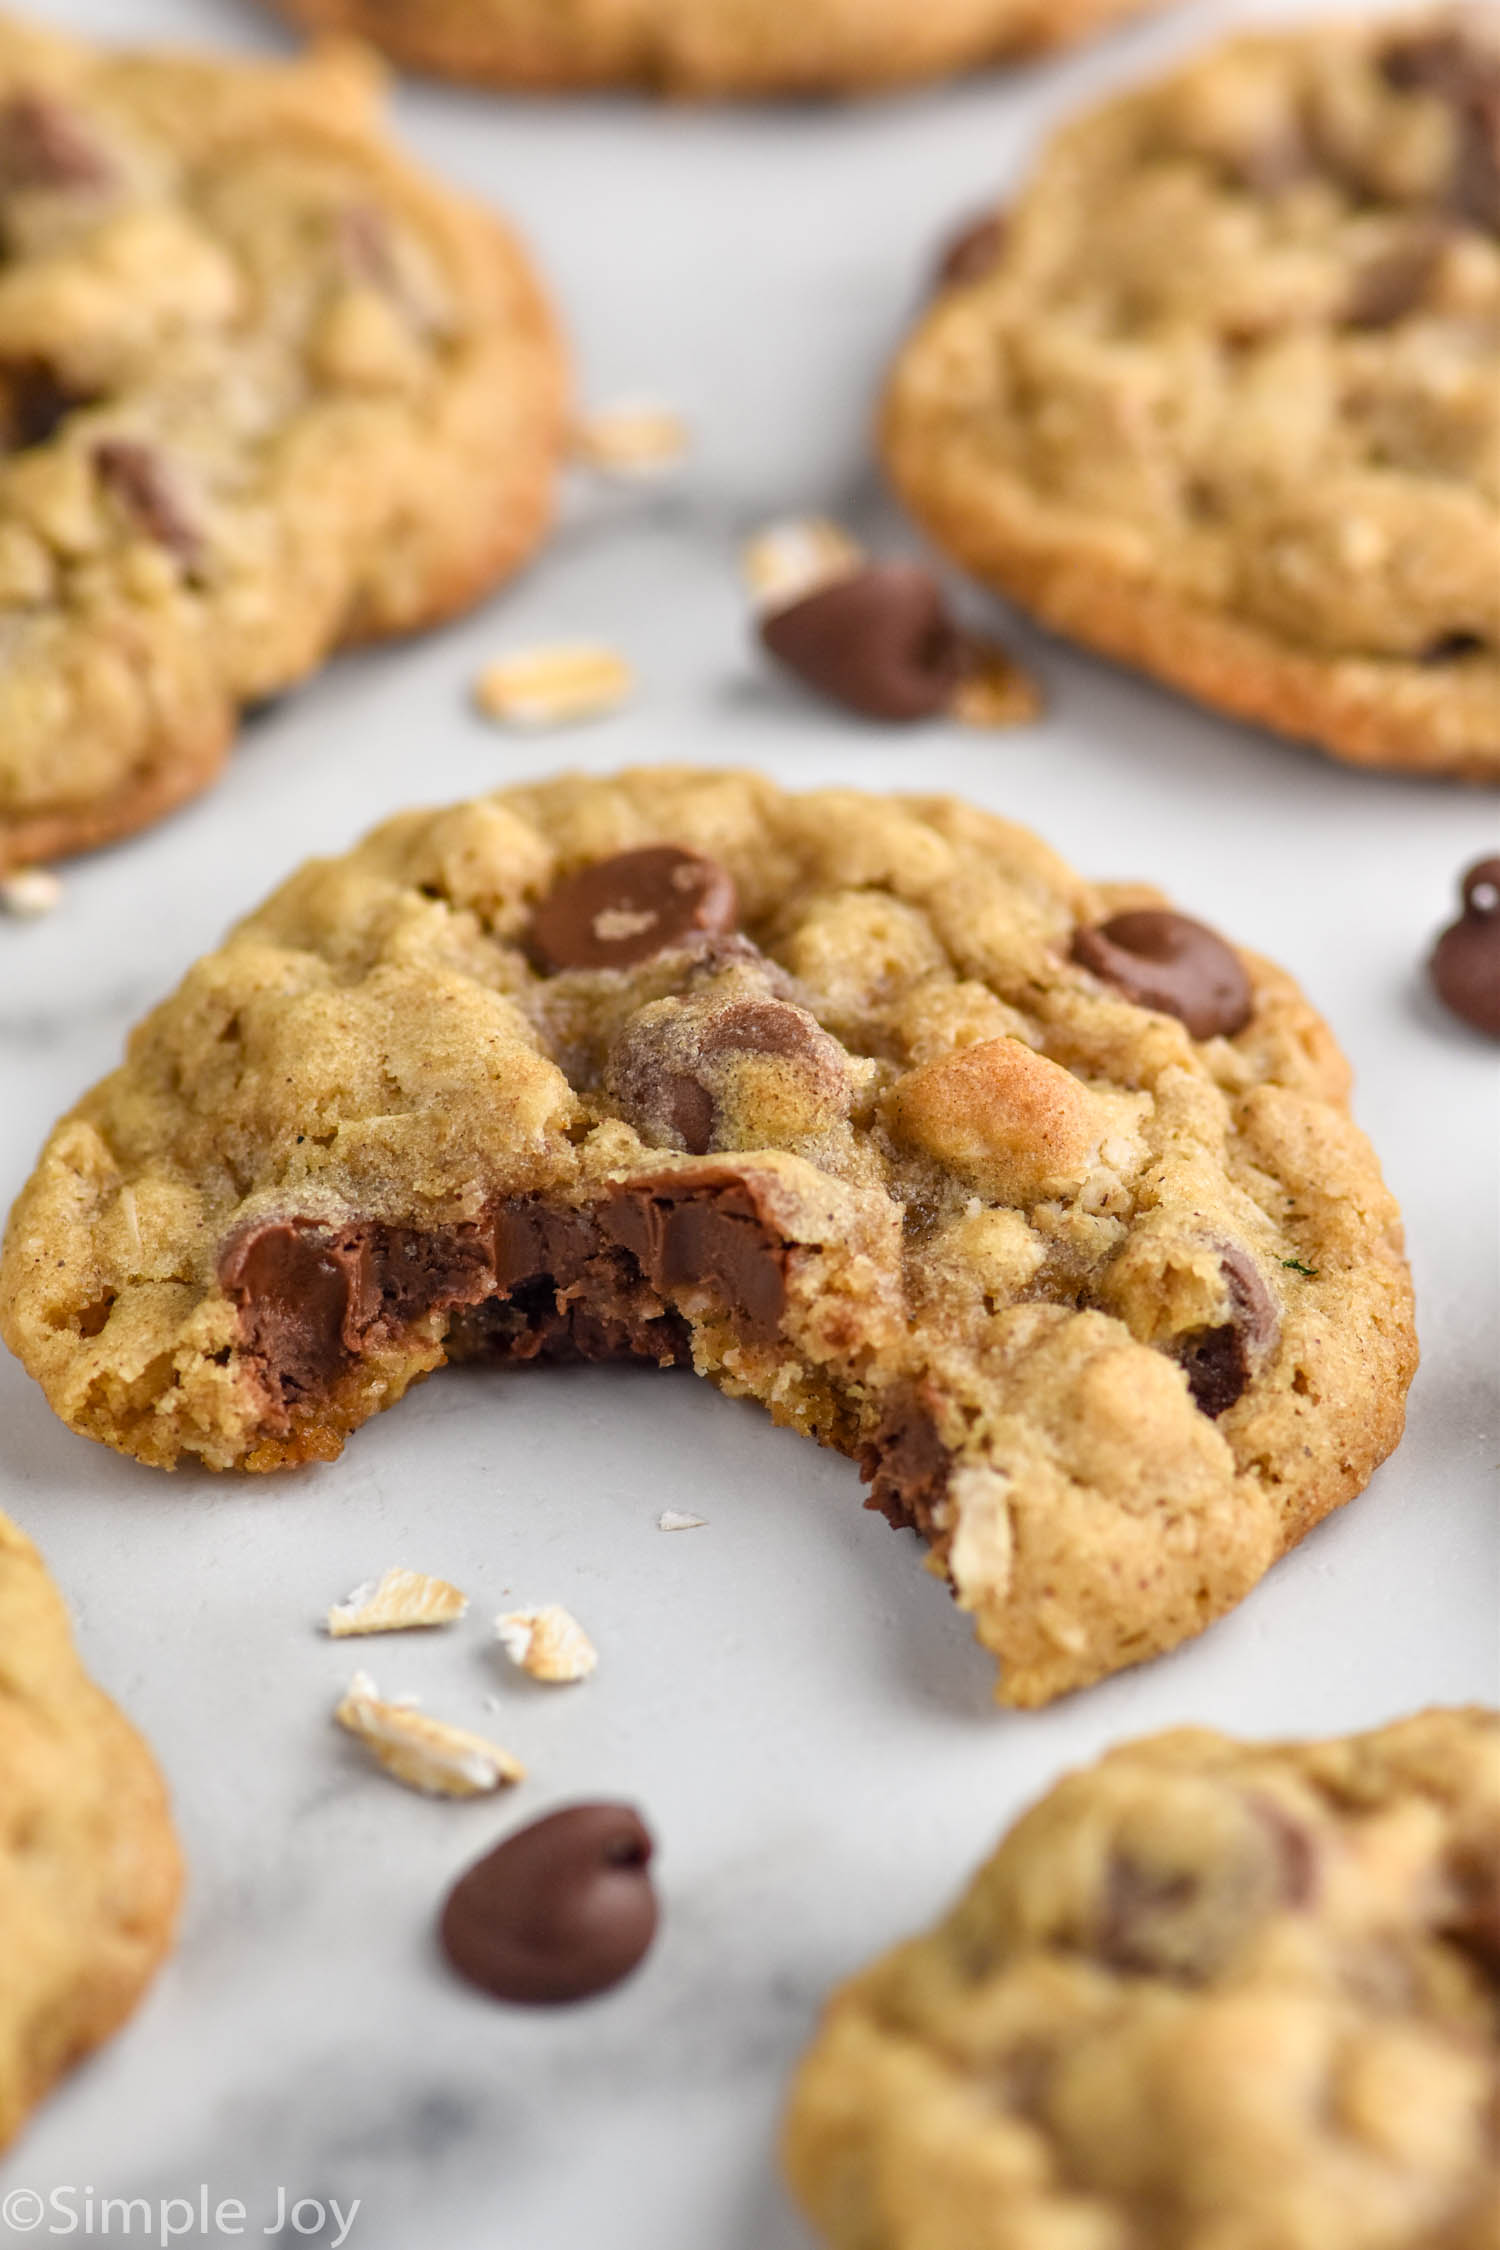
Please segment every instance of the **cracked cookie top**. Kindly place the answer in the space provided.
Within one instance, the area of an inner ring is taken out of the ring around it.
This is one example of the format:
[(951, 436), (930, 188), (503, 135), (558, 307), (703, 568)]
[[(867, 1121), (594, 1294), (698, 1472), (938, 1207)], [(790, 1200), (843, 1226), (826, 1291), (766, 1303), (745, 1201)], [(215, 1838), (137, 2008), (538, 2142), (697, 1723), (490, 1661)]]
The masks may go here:
[(1209, 2250), (1233, 2243), (1287, 2250), (1491, 2250), (1500, 2222), (1495, 2116), (1500, 2086), (1500, 1720), (1493, 1711), (1434, 1711), (1349, 1740), (1265, 1747), (1188, 1729), (1124, 1747), (1064, 1781), (1018, 1823), (937, 1930), (891, 1954), (836, 1995), (792, 2097), (786, 2152), (800, 2200), (838, 2250)]
[(95, 51), (0, 18), (0, 867), (97, 842), (151, 818), (211, 777), (239, 709), (287, 688), (343, 642), (410, 628), (463, 605), (519, 561), (542, 530), (559, 442), (561, 375), (550, 324), (525, 260), (494, 220), (407, 166), (383, 133), (373, 68), (352, 50), (329, 48), (294, 66)]
[(1500, 10), (1479, 7), (1393, 21), (1358, 20), (1238, 40), (1066, 128), (1003, 223), (974, 240), (901, 360), (887, 401), (886, 452), (905, 497), (958, 557), (1076, 637), (1158, 672), (1206, 700), (1368, 762), (1500, 777)]
[(346, 857), (305, 866), (134, 1033), (126, 1063), (57, 1128), (11, 1219), (0, 1277), (3, 1333), (71, 1425), (152, 1462), (266, 1468), (333, 1455), (347, 1432), (445, 1358), (481, 1354), (678, 1359), (858, 1459), (891, 1520), (916, 1526), (1002, 1667), (1002, 1693), (1033, 1702), (1174, 1643), (1242, 1596), (1288, 1543), (1360, 1486), (1398, 1437), (1415, 1348), (1397, 1214), (1345, 1105), (1347, 1071), (1328, 1033), (1287, 977), (1136, 886), (1090, 886), (1026, 831), (949, 799), (785, 792), (750, 774), (667, 770), (556, 781), (389, 823)]
[(117, 2029), (131, 2010), (169, 1943), (180, 1885), (180, 1866), (163, 1787), (145, 1747), (117, 1710), (81, 1671), (62, 1602), (33, 1546), (0, 1515), (0, 1946), (7, 1966), (0, 1988), (0, 2150), (61, 2073)]

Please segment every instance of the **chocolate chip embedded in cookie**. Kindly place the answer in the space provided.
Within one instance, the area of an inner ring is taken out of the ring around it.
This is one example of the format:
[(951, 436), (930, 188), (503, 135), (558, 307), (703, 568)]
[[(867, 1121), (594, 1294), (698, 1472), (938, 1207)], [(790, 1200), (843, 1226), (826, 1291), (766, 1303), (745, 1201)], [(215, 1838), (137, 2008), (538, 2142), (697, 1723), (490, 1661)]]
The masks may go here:
[(0, 1515), (0, 1957), (0, 2150), (10, 2143), (27, 2115), (62, 2073), (115, 2032), (130, 2014), (170, 1944), (181, 1883), (180, 1863), (162, 1782), (142, 1741), (80, 1668), (63, 1604), (32, 1545)]
[(544, 531), (565, 425), (561, 352), (527, 260), (500, 224), (403, 162), (383, 127), (369, 65), (334, 48), (291, 66), (103, 52), (7, 22), (0, 29), (0, 871), (103, 843), (156, 819), (215, 777), (241, 714), (293, 686), (340, 646), (419, 628), (465, 607), (520, 564)]
[(918, 10), (907, 0), (862, 0), (854, 11), (842, 0), (748, 0), (731, 8), (721, 0), (638, 0), (579, 8), (535, 5), (535, 0), (272, 0), (291, 21), (313, 29), (352, 32), (382, 47), (402, 64), (466, 81), (534, 90), (634, 84), (678, 96), (842, 94), (929, 79), (1070, 42), (1161, 4), (1155, 0), (931, 0)]
[(994, 235), (940, 289), (897, 363), (884, 407), (883, 452), (902, 495), (944, 551), (1067, 635), (1145, 669), (1211, 704), (1369, 765), (1500, 778), (1500, 502), (1492, 469), (1500, 438), (1500, 11), (1477, 8), (1385, 22), (1365, 16), (1237, 39), (1065, 127)]
[(753, 775), (683, 770), (561, 780), (390, 823), (342, 860), (304, 867), (137, 1031), (126, 1065), (58, 1126), (11, 1220), (0, 1268), (2, 1330), (69, 1424), (150, 1462), (264, 1470), (332, 1458), (350, 1432), (446, 1361), (627, 1361), (695, 1370), (859, 1462), (876, 1508), (918, 1532), (1000, 1666), (1003, 1697), (1031, 1705), (1175, 1644), (1233, 1605), (1310, 1525), (1357, 1491), (1398, 1437), (1415, 1350), (1397, 1215), (1345, 1106), (1346, 1073), (1328, 1034), (1286, 977), (1143, 893), (1094, 889), (1025, 832), (948, 799), (783, 793)]
[(1285, 2250), (1484, 2250), (1500, 2217), (1500, 2159), (1493, 2130), (1500, 2059), (1496, 1943), (1500, 1861), (1500, 1714), (1479, 1708), (1433, 1711), (1345, 1740), (1260, 1746), (1188, 1728), (1127, 1745), (1061, 1782), (1017, 1822), (937, 1929), (889, 1954), (835, 1993), (794, 2085), (784, 2138), (788, 2171), (800, 2203), (831, 2250), (974, 2250), (980, 2244), (1027, 2250), (1206, 2250), (1231, 2243)]

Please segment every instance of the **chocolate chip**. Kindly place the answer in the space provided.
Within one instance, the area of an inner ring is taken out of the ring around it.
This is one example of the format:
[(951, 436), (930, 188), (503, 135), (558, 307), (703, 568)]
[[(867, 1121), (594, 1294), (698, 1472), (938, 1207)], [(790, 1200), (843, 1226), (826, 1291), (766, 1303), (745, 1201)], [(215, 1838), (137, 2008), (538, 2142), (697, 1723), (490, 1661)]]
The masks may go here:
[(627, 968), (700, 934), (712, 935), (732, 931), (739, 917), (733, 879), (719, 863), (701, 854), (668, 844), (629, 851), (588, 865), (558, 885), (534, 912), (530, 938), (531, 953), (544, 970)]
[(1224, 1323), (1192, 1332), (1179, 1339), (1173, 1354), (1185, 1371), (1194, 1402), (1207, 1417), (1216, 1419), (1236, 1404), (1276, 1347), (1280, 1337), (1280, 1313), (1264, 1279), (1249, 1253), (1236, 1244), (1220, 1245), (1220, 1266), (1228, 1302), (1229, 1319)]
[(1468, 870), (1462, 882), (1463, 914), (1439, 939), (1430, 958), (1429, 973), (1438, 994), (1448, 1008), (1469, 1026), (1494, 1038), (1500, 1038), (1500, 856), (1479, 861)]
[[(848, 1112), (850, 1095), (847, 1054), (807, 1011), (777, 997), (725, 996), (708, 991), (652, 1004), (627, 1022), (610, 1051), (604, 1079), (623, 1116), (653, 1145), (679, 1146), (696, 1155), (718, 1147), (761, 1144), (776, 1138), (760, 1115), (737, 1119), (734, 1100), (737, 1058), (757, 1055), (787, 1062), (786, 1081), (807, 1131)], [(784, 1114), (773, 1121), (788, 1129)]]
[(915, 565), (876, 563), (827, 585), (761, 621), (761, 638), (768, 651), (819, 693), (862, 715), (876, 719), (910, 721), (935, 715), (948, 705), (967, 665), (967, 641), (948, 614), (940, 586), (929, 572)]
[(930, 1409), (915, 1390), (902, 1390), (892, 1402), (874, 1436), (860, 1446), (857, 1457), (860, 1476), (871, 1486), (865, 1507), (884, 1516), (894, 1529), (913, 1528), (931, 1542), (939, 1536), (952, 1468), (952, 1457), (943, 1443)]
[(1467, 1843), (1453, 1852), (1448, 1870), (1453, 1902), (1441, 1921), (1440, 1934), (1461, 1947), (1491, 1980), (1500, 1979), (1500, 1846), (1493, 1838)]
[(93, 456), (98, 475), (139, 529), (177, 556), (190, 569), (202, 555), (203, 536), (189, 516), (186, 505), (165, 460), (151, 445), (131, 439), (105, 439), (94, 445)]
[(1445, 634), (1421, 650), (1419, 660), (1426, 664), (1443, 664), (1457, 662), (1475, 655), (1487, 653), (1487, 644), (1481, 636), (1468, 631), (1459, 630)]
[(1232, 1835), (1219, 1834), (1199, 1855), (1187, 1856), (1191, 1847), (1121, 1841), (1109, 1858), (1094, 1946), (1107, 1965), (1123, 1972), (1192, 1985), (1218, 1975), (1257, 1927), (1269, 1918), (1306, 1907), (1317, 1893), (1316, 1840), (1268, 1797), (1242, 1799), (1243, 1816)]
[(0, 443), (7, 451), (20, 451), (44, 444), (55, 434), (68, 414), (88, 400), (68, 390), (45, 361), (26, 360), (0, 365)]
[(0, 191), (101, 189), (113, 184), (114, 170), (76, 113), (52, 95), (25, 92), (0, 105)]
[(1354, 278), (1344, 319), (1356, 329), (1379, 330), (1392, 326), (1423, 305), (1443, 256), (1444, 240), (1441, 236), (1429, 236), (1397, 247), (1362, 268)]
[(1500, 231), (1500, 50), (1483, 45), (1457, 25), (1400, 39), (1385, 51), (1381, 68), (1388, 83), (1397, 90), (1432, 94), (1452, 109), (1458, 130), (1458, 150), (1451, 194), (1454, 210), (1479, 227)]
[(1005, 217), (999, 212), (988, 212), (973, 220), (952, 238), (941, 253), (936, 269), (936, 280), (940, 287), (966, 286), (983, 279), (997, 264), (1004, 249), (1008, 230)]
[(504, 1199), (479, 1222), (426, 1230), (365, 1220), (334, 1229), (300, 1217), (253, 1222), (228, 1237), (219, 1252), (218, 1281), (237, 1307), (239, 1348), (266, 1393), (269, 1421), (285, 1431), (292, 1410), (324, 1399), (369, 1348), (397, 1344), (413, 1323), (436, 1313), (451, 1316), (445, 1344), (451, 1356), (497, 1355), (513, 1359), (644, 1360), (668, 1366), (691, 1359), (689, 1325), (665, 1299), (674, 1290), (704, 1291), (750, 1341), (774, 1340), (785, 1308), (790, 1247), (764, 1206), (758, 1183), (725, 1170), (686, 1168), (621, 1185), (589, 1206), (549, 1206), (539, 1198)]
[(1196, 1040), (1235, 1035), (1247, 1025), (1253, 1012), (1253, 993), (1247, 973), (1237, 956), (1212, 930), (1189, 918), (1160, 908), (1125, 912), (1096, 927), (1076, 932), (1071, 957), (1136, 1004), (1176, 1016)]
[(627, 1805), (581, 1804), (556, 1812), (509, 1837), (461, 1878), (448, 1897), (440, 1922), (441, 1941), (452, 1965), (466, 1980), (498, 1999), (525, 2005), (557, 2005), (599, 1996), (624, 1980), (644, 1960), (657, 1930), (659, 1910), (649, 1871), (654, 1842), (638, 1814)]

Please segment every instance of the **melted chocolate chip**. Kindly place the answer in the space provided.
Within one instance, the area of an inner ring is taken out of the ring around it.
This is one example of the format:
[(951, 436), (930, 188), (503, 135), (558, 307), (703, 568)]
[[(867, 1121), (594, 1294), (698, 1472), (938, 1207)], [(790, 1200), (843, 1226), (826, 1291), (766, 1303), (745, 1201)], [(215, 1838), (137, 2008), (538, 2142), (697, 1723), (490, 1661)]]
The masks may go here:
[(77, 114), (56, 97), (35, 92), (17, 95), (0, 105), (0, 190), (13, 192), (100, 189), (113, 184), (113, 168)]
[(1245, 1027), (1253, 1012), (1253, 991), (1241, 961), (1215, 932), (1187, 917), (1160, 908), (1125, 912), (1097, 927), (1076, 932), (1071, 957), (1136, 1004), (1176, 1016), (1196, 1040), (1235, 1035)]
[(941, 1438), (930, 1410), (914, 1390), (898, 1395), (874, 1436), (860, 1447), (857, 1458), (860, 1475), (871, 1487), (865, 1506), (883, 1515), (894, 1529), (915, 1529), (931, 1543), (938, 1539), (952, 1466), (951, 1457)]
[(929, 572), (913, 564), (873, 564), (823, 587), (761, 621), (761, 638), (768, 651), (817, 692), (864, 716), (882, 720), (910, 721), (934, 715), (947, 707), (969, 661), (966, 640), (947, 612), (941, 588)]
[(1493, 1038), (1500, 1038), (1500, 856), (1479, 861), (1468, 870), (1462, 881), (1463, 916), (1439, 937), (1430, 959), (1429, 970), (1434, 987), (1448, 1009), (1473, 1028)]
[(973, 220), (951, 239), (942, 252), (936, 270), (936, 279), (940, 287), (966, 286), (981, 280), (995, 268), (1005, 247), (1007, 228), (1006, 218), (998, 212), (988, 212)]
[(535, 910), (530, 939), (532, 954), (543, 970), (627, 968), (700, 934), (715, 935), (733, 931), (739, 916), (732, 878), (719, 863), (699, 853), (663, 844), (642, 848), (592, 863), (559, 884)]
[(147, 443), (126, 439), (105, 439), (95, 445), (93, 455), (98, 475), (140, 530), (176, 555), (185, 566), (192, 567), (202, 554), (202, 534), (188, 514), (184, 501), (163, 457)]
[(397, 1343), (414, 1322), (433, 1314), (449, 1316), (448, 1355), (599, 1360), (638, 1359), (671, 1366), (691, 1358), (688, 1323), (664, 1298), (674, 1291), (706, 1291), (749, 1341), (770, 1341), (780, 1332), (791, 1249), (764, 1208), (756, 1182), (719, 1169), (685, 1169), (622, 1185), (587, 1207), (553, 1207), (536, 1198), (509, 1198), (478, 1224), (426, 1231), (365, 1220), (336, 1230), (295, 1218), (252, 1223), (227, 1240), (219, 1257), (219, 1283), (237, 1305), (240, 1349), (259, 1374), (273, 1422), (301, 1404), (326, 1397), (364, 1351)]
[(649, 1873), (654, 1841), (637, 1813), (627, 1805), (587, 1804), (568, 1807), (512, 1835), (463, 1875), (448, 1897), (440, 1922), (441, 1941), (451, 1963), (462, 1977), (498, 1999), (526, 2005), (556, 2005), (591, 1998), (614, 1988), (639, 1966), (654, 1940), (660, 1913)]
[(1193, 1332), (1179, 1340), (1174, 1354), (1185, 1371), (1193, 1399), (1203, 1414), (1215, 1420), (1236, 1404), (1280, 1340), (1280, 1316), (1275, 1302), (1254, 1260), (1239, 1246), (1227, 1244), (1220, 1247), (1220, 1263), (1229, 1303), (1229, 1322)]

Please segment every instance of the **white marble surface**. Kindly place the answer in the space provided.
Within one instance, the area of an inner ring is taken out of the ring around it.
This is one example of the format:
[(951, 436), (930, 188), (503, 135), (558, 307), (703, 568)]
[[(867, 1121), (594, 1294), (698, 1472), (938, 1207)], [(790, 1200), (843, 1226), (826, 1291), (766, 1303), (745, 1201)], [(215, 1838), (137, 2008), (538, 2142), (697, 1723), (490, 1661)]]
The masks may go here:
[[(250, 732), (223, 788), (159, 832), (74, 869), (56, 917), (0, 930), (0, 1197), (14, 1192), (53, 1116), (116, 1057), (129, 1022), (305, 849), (342, 846), (384, 812), (572, 762), (755, 761), (785, 780), (951, 787), (1034, 824), (1087, 869), (1157, 878), (1184, 903), (1291, 965), (1334, 1021), (1359, 1068), (1359, 1108), (1408, 1212), (1426, 1356), (1405, 1447), (1368, 1492), (1197, 1646), (1037, 1717), (994, 1713), (988, 1666), (907, 1541), (861, 1510), (854, 1471), (683, 1378), (603, 1371), (438, 1379), (355, 1440), (341, 1464), (279, 1484), (156, 1478), (65, 1433), (13, 1363), (0, 1363), (0, 1500), (44, 1545), (74, 1605), (87, 1658), (154, 1740), (173, 1782), (193, 1877), (182, 1947), (135, 2026), (54, 2100), (0, 2173), (0, 2192), (75, 2190), (76, 2234), (89, 2234), (86, 2194), (242, 2201), (245, 2234), (276, 2240), (280, 2193), (361, 2206), (347, 2239), (363, 2250), (794, 2250), (806, 2240), (776, 2186), (772, 2139), (781, 2086), (825, 1990), (871, 1951), (931, 1916), (1015, 1809), (1067, 1765), (1125, 1734), (1183, 1720), (1298, 1732), (1346, 1729), (1431, 1700), (1494, 1696), (1497, 1683), (1496, 1405), (1500, 1086), (1494, 1054), (1435, 1012), (1416, 970), (1462, 862), (1500, 843), (1495, 796), (1358, 775), (1201, 714), (1137, 681), (1030, 640), (1053, 699), (1047, 722), (1019, 736), (883, 732), (844, 721), (764, 676), (749, 655), (732, 551), (741, 529), (783, 509), (829, 508), (890, 537), (863, 442), (867, 403), (936, 239), (1017, 166), (1043, 121), (1088, 89), (1257, 8), (1207, 1), (1056, 69), (851, 111), (679, 115), (628, 102), (524, 107), (407, 89), (403, 122), (434, 163), (519, 214), (548, 262), (594, 399), (646, 391), (685, 409), (700, 440), (690, 472), (652, 497), (572, 503), (569, 526), (532, 576), (474, 620), (415, 649), (345, 663)], [(665, 1934), (640, 1978), (602, 2004), (549, 2017), (502, 2012), (449, 1981), (432, 1951), (431, 1917), (451, 1875), (510, 1824), (575, 1796), (634, 1797), (658, 1831)], [(376, 1678), (510, 1740), (535, 1774), (511, 1804), (447, 1807), (411, 1798), (363, 1766), (326, 1717), (352, 1663), (314, 1629), (323, 1605), (394, 1560), (448, 1574), (476, 1595), (475, 1622), (451, 1636), (370, 1645)], [(646, 689), (629, 714), (577, 736), (507, 739), (469, 715), (464, 691), (480, 660), (505, 646), (574, 632), (613, 639), (638, 661)], [(552, 1695), (501, 1677), (480, 1623), (505, 1595), (573, 1606), (604, 1652), (590, 1686)], [(232, 0), (34, 0), (44, 16), (100, 32), (270, 45), (277, 35)], [(0, 2240), (49, 2240), (66, 2229), (66, 2198), (29, 2233), (0, 2219)], [(661, 1535), (663, 1505), (697, 1510), (707, 1529)], [(302, 2209), (303, 2239), (335, 2244), (341, 2223)], [(176, 2240), (230, 2240), (197, 2224), (169, 2206)]]

